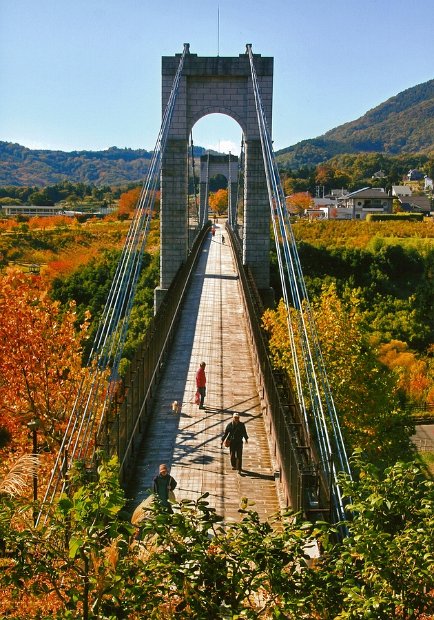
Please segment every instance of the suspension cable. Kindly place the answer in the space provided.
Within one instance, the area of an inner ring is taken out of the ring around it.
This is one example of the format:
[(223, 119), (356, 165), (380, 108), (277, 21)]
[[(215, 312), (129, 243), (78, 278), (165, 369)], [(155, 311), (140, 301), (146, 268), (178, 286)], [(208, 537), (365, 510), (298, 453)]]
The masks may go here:
[(202, 215), (201, 228), (206, 224), (204, 223), (208, 220), (209, 208), (209, 164), (210, 154), (208, 151), (206, 162), (206, 175), (205, 198), (205, 202)]
[[(284, 302), (287, 312), (287, 324), (298, 400), (308, 430), (308, 418), (313, 418), (322, 469), (331, 483), (331, 502), (338, 520), (345, 519), (345, 510), (341, 490), (338, 483), (336, 467), (332, 458), (337, 459), (339, 470), (351, 475), (350, 468), (337, 415), (334, 404), (310, 304), (283, 191), (258, 83), (251, 46), (249, 43), (245, 48), (249, 58), (257, 117), (262, 149), (271, 214)], [(296, 350), (296, 337), (292, 326), (295, 313), (299, 326), (299, 334), (306, 380), (304, 382)], [(309, 416), (305, 395), (304, 384), (310, 401), (311, 416)], [(332, 430), (333, 442), (330, 437), (329, 428)]]
[(65, 473), (75, 459), (93, 459), (98, 443), (97, 439), (115, 393), (119, 367), (124, 346), (133, 303), (154, 207), (156, 190), (158, 185), (162, 163), (173, 115), (185, 58), (189, 51), (189, 45), (185, 43), (165, 110), (151, 161), (131, 223), (97, 330), (87, 364), (87, 378), (81, 381), (44, 497), (37, 520), (39, 522), (46, 508), (51, 505), (59, 489), (64, 491), (67, 483)]
[(243, 134), (241, 138), (240, 155), (238, 165), (237, 186), (236, 201), (234, 217), (234, 220), (232, 228), (235, 233), (239, 236), (238, 217), (239, 206), (240, 200), (240, 191), (243, 190), (243, 193), (241, 197), (242, 201), (243, 225), (244, 223), (244, 169), (244, 137)]

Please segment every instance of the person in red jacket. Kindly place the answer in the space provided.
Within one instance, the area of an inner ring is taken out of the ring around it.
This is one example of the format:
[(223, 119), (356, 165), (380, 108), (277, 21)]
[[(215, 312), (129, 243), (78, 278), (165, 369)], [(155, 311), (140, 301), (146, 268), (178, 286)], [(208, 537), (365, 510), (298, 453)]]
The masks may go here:
[(200, 395), (200, 400), (199, 409), (205, 409), (204, 404), (204, 399), (206, 395), (206, 379), (205, 370), (206, 364), (205, 362), (201, 362), (196, 374), (196, 384), (197, 390)]

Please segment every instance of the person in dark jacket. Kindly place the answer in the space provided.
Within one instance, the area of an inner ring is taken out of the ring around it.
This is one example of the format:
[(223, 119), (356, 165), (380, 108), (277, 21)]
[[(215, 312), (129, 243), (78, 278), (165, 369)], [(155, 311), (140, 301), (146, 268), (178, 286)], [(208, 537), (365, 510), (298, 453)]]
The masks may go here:
[(205, 362), (201, 362), (196, 374), (196, 385), (197, 391), (200, 395), (199, 409), (205, 409), (204, 404), (204, 399), (206, 395), (206, 379), (205, 370), (206, 364)]
[(177, 484), (176, 480), (169, 474), (167, 466), (168, 465), (162, 464), (159, 467), (159, 475), (155, 476), (153, 480), (153, 490), (155, 494), (159, 497), (161, 503), (167, 511), (171, 513), (173, 512), (169, 499), (169, 491), (172, 491), (176, 488)]
[(221, 441), (221, 448), (227, 438), (230, 440), (230, 457), (232, 469), (237, 469), (241, 474), (242, 468), (243, 438), (247, 444), (248, 442), (248, 437), (245, 425), (244, 423), (240, 421), (240, 417), (238, 413), (234, 413), (232, 421), (227, 425)]

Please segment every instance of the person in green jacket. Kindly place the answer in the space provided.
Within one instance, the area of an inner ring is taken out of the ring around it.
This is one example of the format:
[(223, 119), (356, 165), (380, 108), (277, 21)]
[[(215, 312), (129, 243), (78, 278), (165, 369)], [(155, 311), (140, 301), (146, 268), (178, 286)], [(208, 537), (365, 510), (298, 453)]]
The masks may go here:
[(159, 473), (153, 480), (153, 490), (155, 494), (159, 497), (161, 503), (166, 510), (171, 513), (173, 512), (171, 504), (169, 500), (169, 492), (172, 491), (176, 488), (177, 484), (176, 480), (169, 474), (168, 468), (166, 464), (161, 464), (159, 467)]

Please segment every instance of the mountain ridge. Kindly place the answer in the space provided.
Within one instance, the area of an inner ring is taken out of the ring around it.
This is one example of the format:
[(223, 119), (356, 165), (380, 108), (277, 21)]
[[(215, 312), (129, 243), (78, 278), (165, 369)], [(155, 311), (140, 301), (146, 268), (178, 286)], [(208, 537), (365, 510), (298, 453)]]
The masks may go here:
[[(434, 152), (434, 79), (402, 91), (373, 108), (357, 119), (340, 125), (315, 138), (305, 140), (276, 152), (277, 163), (283, 168), (313, 167), (330, 159), (337, 155), (374, 152), (392, 155)], [(153, 153), (143, 149), (111, 147), (103, 151), (91, 151), (85, 150), (66, 152), (57, 150), (33, 150), (18, 144), (0, 141), (0, 186), (44, 186), (61, 182), (65, 180), (103, 186), (119, 185), (142, 181), (146, 176)], [(206, 152), (203, 147), (194, 147), (196, 158)]]
[(392, 155), (415, 153), (428, 153), (434, 150), (434, 79), (404, 90), (366, 112), (363, 116), (334, 128), (315, 138), (304, 140), (290, 147), (279, 150), (276, 154), (278, 162), (286, 167), (299, 167), (305, 165), (313, 166), (328, 160), (336, 155), (345, 153), (376, 152)]
[[(153, 153), (144, 149), (119, 148), (114, 146), (102, 151), (92, 151), (84, 150), (67, 152), (58, 150), (33, 150), (15, 143), (0, 141), (0, 186), (43, 186), (59, 183), (65, 180), (101, 186), (120, 185), (135, 182), (143, 182), (147, 174)], [(201, 147), (194, 147), (194, 154), (198, 157), (204, 153), (205, 149)]]

